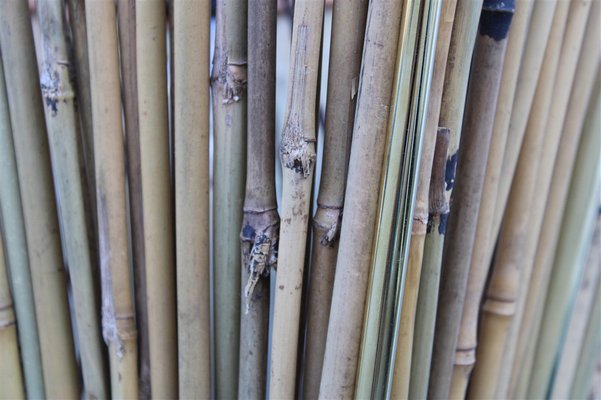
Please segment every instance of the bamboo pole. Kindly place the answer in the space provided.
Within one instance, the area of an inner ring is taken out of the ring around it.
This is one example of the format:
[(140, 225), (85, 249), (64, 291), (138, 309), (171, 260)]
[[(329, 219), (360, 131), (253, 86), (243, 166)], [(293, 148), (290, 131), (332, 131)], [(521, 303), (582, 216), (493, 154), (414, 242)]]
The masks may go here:
[(97, 300), (95, 296), (95, 283), (86, 224), (86, 216), (84, 204), (84, 191), (79, 166), (79, 160), (77, 115), (75, 111), (75, 92), (70, 80), (70, 67), (67, 44), (64, 38), (65, 28), (63, 18), (62, 2), (58, 0), (44, 0), (37, 2), (42, 46), (41, 64), (42, 68), (40, 80), (46, 118), (53, 171), (57, 191), (59, 195), (58, 210), (64, 250), (72, 285), (73, 303), (85, 393), (85, 397), (102, 398), (107, 397), (107, 382), (102, 349)]
[(297, 0), (295, 4), (290, 66), (290, 77), (284, 126), (281, 139), (280, 156), (282, 164), (282, 191), (280, 241), (278, 267), (276, 278), (276, 290), (273, 315), (269, 396), (274, 399), (294, 397), (295, 386), (301, 293), (310, 207), (311, 191), (315, 161), (315, 118), (323, 15), (324, 1)]
[(111, 395), (115, 398), (138, 398), (137, 344), (132, 287), (129, 267), (128, 240), (126, 208), (125, 175), (121, 102), (119, 90), (119, 72), (115, 6), (112, 1), (86, 0), (86, 17), (88, 24), (89, 61), (90, 67), (92, 105), (98, 213), (102, 288), (102, 316), (103, 336), (109, 347), (109, 355), (111, 371)]
[(370, 263), (377, 209), (377, 199), (385, 147), (388, 117), (393, 80), (394, 58), (390, 57), (397, 48), (401, 23), (402, 2), (392, 2), (373, 0), (369, 5), (366, 23), (366, 30), (353, 133), (353, 140), (350, 157), (345, 202), (345, 217), (342, 224), (335, 278), (330, 309), (337, 311), (330, 315), (320, 386), (320, 397), (351, 397), (355, 389), (355, 382), (362, 328), (362, 322), (368, 274), (363, 269)]
[(150, 378), (152, 396), (158, 398), (177, 398), (177, 353), (175, 274), (174, 268), (175, 264), (173, 234), (173, 205), (170, 180), (170, 163), (167, 95), (165, 5), (162, 0), (136, 0), (136, 56), (140, 152), (145, 260), (146, 296), (148, 319)]
[(2, 49), (6, 84), (18, 171), (29, 257), (39, 331), (45, 333), (39, 336), (45, 387), (46, 397), (78, 398), (80, 393), (74, 350), (73, 338), (70, 327), (66, 282), (62, 257), (47, 136), (42, 105), (29, 11), (26, 3), (18, 0), (6, 1), (0, 9), (0, 45)]
[(279, 224), (275, 186), (275, 122), (276, 32), (277, 4), (273, 1), (251, 0), (249, 5), (248, 26), (248, 53), (249, 57), (248, 70), (248, 131), (247, 154), (253, 156), (247, 158), (246, 194), (244, 204), (244, 215), (240, 237), (241, 249), (241, 290), (240, 353), (238, 392), (238, 399), (265, 399), (268, 344), (270, 292), (270, 272), (276, 267)]
[(221, 0), (217, 2), (215, 33), (215, 49), (213, 63), (212, 80), (214, 135), (214, 209), (213, 232), (215, 344), (216, 394), (217, 398), (230, 399), (236, 398), (238, 390), (240, 315), (241, 260), (239, 237), (243, 215), (243, 209), (246, 157), (246, 133), (247, 113), (246, 109), (247, 53), (247, 0)]
[(517, 79), (533, 3), (527, 0), (517, 0), (515, 8), (515, 13), (509, 33), (506, 52), (494, 121), (493, 130), (479, 210), (476, 230), (470, 264), (470, 269), (457, 342), (450, 393), (453, 398), (465, 397), (467, 387), (476, 359), (478, 317), (480, 309), (480, 303), (489, 269), (492, 254), (488, 254), (489, 244), (492, 239), (490, 233), (499, 179), (506, 142), (512, 106), (516, 89)]
[(10, 272), (9, 277), (15, 305), (14, 306), (20, 328), (18, 331), (21, 360), (25, 382), (25, 392), (33, 398), (44, 398), (44, 385), (34, 297), (30, 268), (27, 252), (27, 246), (23, 213), (21, 203), (17, 170), (14, 149), (5, 80), (4, 69), (0, 58), (0, 218), (4, 234), (5, 256), (7, 267)]
[(179, 397), (184, 398), (209, 398), (211, 381), (210, 360), (210, 318), (209, 201), (209, 95), (210, 4), (206, 2), (175, 0), (173, 4), (173, 46), (174, 90), (173, 97), (174, 107), (175, 193), (177, 280), (179, 378)]

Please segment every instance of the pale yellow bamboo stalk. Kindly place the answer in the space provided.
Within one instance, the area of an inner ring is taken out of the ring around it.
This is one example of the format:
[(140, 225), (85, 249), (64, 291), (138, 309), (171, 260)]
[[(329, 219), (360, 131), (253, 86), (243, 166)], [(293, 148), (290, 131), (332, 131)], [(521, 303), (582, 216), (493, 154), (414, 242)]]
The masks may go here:
[(28, 4), (20, 0), (4, 1), (0, 10), (0, 45), (2, 49), (6, 84), (18, 171), (28, 250), (35, 299), (41, 351), (46, 397), (51, 398), (79, 398), (80, 392), (68, 304), (65, 274), (61, 249), (54, 188), (52, 178), (49, 146), (46, 132), (39, 79)]
[(174, 104), (175, 210), (175, 227), (177, 270), (178, 344), (179, 398), (210, 398), (210, 358), (209, 235), (209, 67), (210, 25), (210, 2), (187, 0), (174, 0), (173, 5), (173, 49), (174, 87), (173, 100)]
[(126, 209), (125, 174), (121, 101), (120, 92), (118, 50), (115, 7), (113, 0), (86, 0), (86, 17), (88, 24), (88, 36), (90, 69), (96, 178), (101, 268), (102, 290), (102, 322), (104, 338), (108, 345), (111, 371), (111, 397), (116, 398), (138, 398), (137, 338), (128, 247), (128, 235)]

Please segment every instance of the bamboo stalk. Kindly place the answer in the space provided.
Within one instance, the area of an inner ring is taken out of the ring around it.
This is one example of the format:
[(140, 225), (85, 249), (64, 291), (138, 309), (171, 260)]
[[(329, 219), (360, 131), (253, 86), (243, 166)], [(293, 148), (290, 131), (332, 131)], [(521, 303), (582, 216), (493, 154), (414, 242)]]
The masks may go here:
[(173, 21), (174, 115), (175, 181), (177, 282), (179, 367), (179, 397), (184, 398), (209, 398), (211, 381), (210, 360), (210, 320), (209, 199), (209, 95), (210, 4), (206, 2), (175, 0), (173, 4)]
[(252, 156), (247, 158), (246, 194), (244, 204), (244, 215), (240, 237), (241, 249), (241, 275), (242, 309), (240, 325), (240, 359), (238, 385), (238, 399), (265, 399), (268, 344), (270, 292), (270, 272), (276, 267), (279, 224), (275, 187), (275, 122), (276, 30), (277, 2), (252, 0), (249, 5), (248, 26), (249, 59), (248, 72), (248, 132), (247, 153)]
[(330, 315), (320, 386), (320, 397), (351, 397), (355, 389), (355, 382), (362, 328), (362, 322), (368, 275), (363, 269), (370, 263), (374, 236), (374, 224), (376, 220), (378, 188), (380, 181), (385, 144), (393, 78), (394, 58), (389, 57), (397, 48), (401, 23), (402, 3), (374, 0), (369, 4), (359, 86), (347, 183), (344, 209), (345, 215), (342, 225), (333, 291), (331, 310), (337, 311)]
[(73, 303), (84, 385), (85, 397), (102, 398), (107, 397), (107, 383), (102, 351), (97, 299), (94, 295), (95, 287), (89, 243), (87, 233), (83, 186), (79, 166), (79, 160), (77, 115), (75, 111), (75, 95), (69, 74), (70, 63), (64, 34), (65, 30), (61, 0), (45, 0), (37, 2), (42, 46), (42, 55), (41, 88), (44, 101), (53, 171), (57, 191), (60, 197), (58, 204), (58, 211), (65, 255), (72, 284)]
[(489, 269), (492, 254), (488, 254), (489, 244), (492, 239), (490, 233), (499, 179), (506, 142), (512, 106), (516, 89), (517, 79), (533, 3), (526, 0), (522, 1), (518, 0), (515, 5), (516, 10), (509, 33), (505, 58), (494, 120), (492, 138), (487, 162), (485, 179), (481, 197), (476, 230), (470, 264), (470, 269), (457, 342), (450, 393), (452, 397), (465, 397), (467, 387), (476, 359), (478, 317), (480, 309), (480, 303)]
[(45, 334), (39, 336), (45, 387), (46, 397), (78, 398), (80, 393), (75, 358), (72, 332), (66, 328), (71, 326), (67, 299), (66, 282), (62, 258), (48, 144), (38, 78), (38, 72), (28, 7), (24, 1), (6, 1), (0, 9), (0, 45), (2, 49), (6, 84), (15, 149), (30, 264), (39, 330)]
[(324, 1), (297, 0), (295, 4), (290, 66), (290, 77), (284, 126), (281, 138), (280, 156), (282, 164), (282, 191), (280, 241), (278, 267), (273, 319), (269, 395), (273, 399), (294, 397), (295, 386), (301, 293), (310, 207), (311, 191), (315, 161), (315, 117), (323, 16)]
[(246, 109), (247, 53), (247, 0), (221, 0), (217, 2), (215, 48), (213, 63), (212, 79), (214, 135), (214, 210), (213, 231), (215, 347), (216, 398), (232, 399), (237, 397), (238, 389), (240, 317), (241, 258), (239, 241), (243, 212), (246, 154), (246, 133), (247, 113)]
[(171, 192), (167, 92), (166, 54), (165, 5), (162, 0), (136, 0), (136, 56), (141, 177), (145, 260), (146, 294), (150, 358), (150, 379), (152, 396), (158, 398), (177, 398), (177, 342), (176, 321), (175, 266), (173, 232), (173, 205)]
[(21, 360), (25, 382), (26, 393), (33, 398), (44, 398), (44, 385), (34, 297), (30, 268), (27, 252), (27, 246), (25, 229), (14, 149), (5, 80), (4, 69), (0, 58), (0, 218), (4, 234), (5, 256), (7, 267), (10, 272), (9, 277), (15, 305), (14, 306), (20, 328), (18, 331)]
[(86, 18), (88, 22), (88, 35), (93, 121), (99, 231), (102, 284), (102, 316), (103, 336), (108, 345), (111, 371), (111, 396), (117, 398), (138, 398), (137, 350), (137, 338), (129, 263), (126, 207), (125, 176), (121, 102), (119, 90), (118, 42), (115, 21), (115, 4), (111, 1), (86, 0)]

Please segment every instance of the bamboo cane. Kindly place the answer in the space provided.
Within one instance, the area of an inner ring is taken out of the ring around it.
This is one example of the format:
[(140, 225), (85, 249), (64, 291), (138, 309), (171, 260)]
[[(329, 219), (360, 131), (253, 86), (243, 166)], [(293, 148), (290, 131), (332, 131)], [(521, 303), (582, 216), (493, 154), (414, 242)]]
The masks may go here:
[(118, 42), (115, 21), (115, 4), (111, 1), (86, 0), (86, 17), (88, 24), (89, 61), (90, 67), (95, 159), (102, 284), (102, 316), (103, 336), (108, 345), (111, 371), (111, 395), (115, 398), (138, 398), (137, 345), (132, 288), (129, 266), (128, 239), (126, 209), (125, 176), (121, 102), (119, 88)]
[(476, 230), (470, 264), (470, 269), (457, 342), (450, 393), (452, 398), (465, 398), (467, 387), (476, 359), (478, 315), (480, 310), (480, 303), (489, 269), (491, 255), (487, 254), (489, 247), (491, 226), (498, 187), (498, 181), (501, 170), (512, 106), (516, 89), (517, 78), (533, 3), (527, 0), (522, 1), (518, 0), (515, 5), (516, 10), (509, 34), (493, 127), (493, 130), (479, 210)]
[(150, 379), (152, 396), (158, 398), (177, 398), (177, 348), (174, 244), (173, 239), (173, 207), (170, 180), (170, 170), (166, 58), (165, 3), (161, 0), (136, 0), (136, 55), (141, 174), (144, 234), (146, 293), (150, 358)]
[(290, 66), (290, 77), (284, 126), (281, 139), (280, 156), (282, 164), (282, 192), (280, 242), (273, 320), (269, 393), (270, 398), (290, 398), (294, 397), (301, 293), (310, 207), (310, 201), (315, 159), (315, 116), (323, 15), (323, 1), (299, 0), (295, 4)]
[(0, 9), (0, 45), (2, 49), (6, 84), (19, 178), (29, 258), (39, 330), (45, 334), (39, 336), (45, 387), (45, 396), (49, 397), (78, 398), (80, 393), (75, 359), (72, 332), (65, 327), (70, 327), (70, 320), (56, 209), (47, 138), (41, 99), (29, 11), (26, 2), (16, 0), (5, 2)]
[(572, 176), (569, 195), (567, 200), (551, 278), (543, 314), (527, 395), (530, 398), (545, 396), (550, 382), (561, 334), (562, 326), (568, 311), (568, 299), (577, 282), (587, 251), (587, 244), (594, 228), (601, 184), (601, 156), (598, 150), (601, 146), (601, 138), (599, 134), (601, 130), (601, 96), (597, 92), (589, 108), (590, 118), (580, 143), (575, 167)]
[(359, 86), (347, 183), (344, 209), (345, 217), (342, 224), (331, 308), (337, 312), (330, 314), (320, 387), (320, 397), (348, 397), (353, 396), (361, 336), (362, 322), (368, 274), (362, 269), (370, 263), (374, 234), (373, 227), (376, 219), (378, 188), (381, 174), (393, 78), (394, 58), (389, 56), (397, 49), (401, 22), (402, 2), (391, 2), (376, 0), (369, 4)]
[(9, 277), (13, 293), (15, 311), (20, 326), (18, 330), (21, 360), (25, 382), (26, 393), (33, 398), (44, 398), (44, 386), (34, 298), (30, 268), (27, 252), (27, 247), (24, 220), (21, 202), (12, 134), (5, 80), (4, 69), (0, 58), (0, 218), (5, 240), (5, 258), (7, 266), (10, 272)]
[(37, 2), (43, 51), (41, 58), (42, 69), (40, 78), (53, 168), (56, 189), (59, 194), (58, 211), (65, 255), (72, 284), (73, 302), (85, 392), (85, 397), (102, 398), (107, 397), (107, 382), (101, 344), (101, 332), (98, 320), (98, 305), (94, 294), (95, 290), (90, 247), (87, 234), (84, 194), (79, 166), (79, 160), (77, 115), (75, 111), (75, 92), (70, 80), (69, 71), (70, 66), (67, 46), (64, 36), (65, 28), (63, 18), (62, 2), (58, 0), (45, 0)]
[(275, 124), (276, 30), (277, 4), (273, 1), (251, 0), (249, 5), (248, 26), (249, 59), (248, 72), (248, 132), (247, 153), (252, 156), (247, 158), (246, 194), (244, 204), (244, 215), (240, 237), (242, 260), (241, 278), (242, 308), (240, 326), (240, 359), (238, 383), (238, 399), (265, 399), (268, 344), (270, 289), (270, 272), (276, 267), (279, 224), (275, 187)]
[(484, 1), (479, 31), (476, 41), (471, 76), (472, 83), (467, 95), (465, 121), (462, 134), (462, 155), (458, 161), (456, 181), (449, 218), (448, 233), (443, 252), (443, 262), (436, 323), (437, 334), (434, 338), (429, 395), (435, 398), (461, 396), (462, 393), (450, 393), (453, 368), (453, 361), (457, 345), (464, 300), (477, 223), (480, 199), (484, 182), (486, 165), (493, 128), (496, 106), (508, 34), (514, 10), (515, 2)]
[(175, 0), (173, 4), (173, 42), (174, 118), (176, 235), (179, 369), (179, 397), (184, 398), (209, 398), (211, 378), (210, 363), (210, 334), (209, 215), (209, 59), (210, 33), (210, 4), (206, 2)]
[(246, 106), (247, 56), (247, 0), (228, 1), (221, 0), (217, 2), (215, 48), (213, 63), (212, 79), (214, 135), (214, 214), (213, 229), (215, 348), (216, 398), (231, 399), (236, 398), (238, 390), (240, 315), (241, 259), (239, 241), (243, 212), (246, 154), (246, 129), (247, 115)]

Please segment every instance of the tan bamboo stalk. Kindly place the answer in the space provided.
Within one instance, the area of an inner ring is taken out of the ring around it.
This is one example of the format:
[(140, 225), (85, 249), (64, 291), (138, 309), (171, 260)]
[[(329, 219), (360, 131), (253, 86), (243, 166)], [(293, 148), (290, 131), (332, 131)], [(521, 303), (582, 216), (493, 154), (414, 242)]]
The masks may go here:
[(344, 211), (345, 217), (342, 224), (335, 278), (330, 309), (337, 311), (330, 315), (320, 386), (320, 397), (352, 397), (355, 389), (355, 382), (361, 337), (363, 314), (369, 271), (364, 271), (365, 266), (370, 264), (378, 202), (377, 204), (383, 156), (385, 148), (388, 118), (394, 74), (394, 58), (389, 56), (397, 50), (403, 5), (400, 1), (391, 2), (376, 0), (369, 3), (356, 110), (348, 174)]
[(88, 34), (91, 94), (92, 98), (93, 124), (99, 231), (102, 287), (102, 316), (103, 336), (109, 347), (109, 355), (111, 371), (111, 396), (115, 398), (138, 398), (137, 338), (128, 247), (128, 235), (126, 209), (125, 176), (121, 101), (119, 87), (118, 43), (116, 25), (115, 5), (113, 1), (86, 0), (86, 17), (88, 24)]
[(250, 0), (248, 11), (248, 53), (249, 57), (248, 70), (248, 130), (247, 153), (252, 156), (247, 158), (246, 177), (246, 192), (244, 204), (244, 215), (240, 237), (241, 249), (241, 286), (240, 359), (238, 383), (238, 399), (265, 399), (268, 346), (270, 292), (270, 273), (276, 267), (279, 224), (275, 186), (275, 118), (276, 34), (277, 4), (273, 1)]
[(0, 55), (0, 218), (5, 240), (5, 258), (7, 266), (10, 272), (9, 277), (14, 299), (16, 316), (19, 320), (20, 329), (18, 330), (21, 360), (25, 382), (25, 390), (33, 398), (44, 398), (44, 385), (33, 289), (28, 256), (24, 220), (21, 202), (9, 111), (4, 70)]
[(65, 30), (62, 0), (41, 0), (36, 4), (39, 18), (42, 48), (41, 63), (42, 68), (40, 77), (55, 184), (59, 195), (58, 210), (64, 250), (72, 285), (73, 302), (85, 396), (95, 398), (104, 398), (108, 396), (106, 376), (101, 341), (101, 333), (95, 289), (94, 273), (87, 232), (84, 202), (84, 190), (79, 167), (78, 122), (75, 107), (75, 94), (70, 78), (70, 66), (67, 45), (64, 35)]
[(66, 281), (61, 249), (48, 142), (42, 104), (29, 11), (26, 1), (5, 1), (0, 9), (0, 45), (2, 49), (6, 84), (13, 134), (30, 264), (38, 324), (40, 332), (40, 344), (46, 396), (50, 398), (78, 398), (80, 394), (72, 332), (67, 327), (71, 327), (67, 297)]
[[(535, 0), (531, 20), (529, 25), (528, 34), (518, 77), (518, 82), (513, 104), (505, 150), (496, 201), (491, 237), (496, 238), (499, 233), (513, 178), (515, 173), (522, 144), (534, 98), (546, 48), (553, 22), (556, 6), (561, 1), (555, 0)], [(495, 243), (494, 239), (489, 245), (489, 254), (493, 254)]]
[(177, 272), (179, 398), (210, 398), (210, 334), (209, 215), (209, 95), (210, 2), (175, 0), (173, 4), (173, 49), (174, 87), (173, 100), (174, 104), (175, 192), (175, 227)]
[(520, 64), (533, 4), (530, 0), (517, 0), (515, 5), (516, 10), (509, 34), (494, 122), (493, 130), (481, 200), (478, 215), (478, 220), (470, 264), (470, 268), (457, 343), (450, 393), (451, 398), (461, 398), (465, 397), (470, 375), (476, 361), (478, 315), (480, 310), (480, 303), (489, 269), (492, 255), (488, 253), (490, 239), (490, 233), (503, 157)]
[(478, 217), (479, 206), (485, 175), (485, 170), (493, 128), (497, 99), (501, 77), (508, 33), (513, 15), (515, 3), (492, 0), (488, 0), (483, 3), (479, 32), (475, 45), (471, 76), (471, 82), (466, 101), (466, 114), (461, 141), (463, 156), (459, 157), (456, 175), (456, 182), (449, 218), (448, 235), (444, 246), (440, 289), (436, 321), (436, 329), (438, 333), (434, 338), (429, 393), (433, 398), (445, 398), (462, 393), (450, 393), (455, 350), (457, 348), (461, 317)]
[(142, 189), (138, 103), (136, 55), (136, 19), (135, 8), (136, 2), (131, 0), (117, 0), (122, 94), (126, 141), (127, 159), (126, 165), (128, 177), (129, 216), (132, 241), (132, 257), (134, 269), (136, 319), (138, 333), (139, 353), (139, 391), (141, 399), (149, 399), (151, 395), (148, 322), (148, 317), (146, 297), (147, 289), (145, 265), (143, 211), (142, 206)]
[(506, 352), (510, 327), (514, 323), (522, 280), (529, 276), (528, 267), (523, 264), (526, 238), (529, 220), (530, 206), (534, 193), (539, 168), (547, 118), (548, 117), (561, 47), (561, 43), (569, 9), (569, 2), (558, 2), (540, 76), (517, 167), (518, 173), (513, 182), (496, 255), (488, 288), (480, 317), (479, 345), (477, 351), (477, 361), (469, 393), (470, 397), (483, 398), (496, 396), (497, 390), (502, 390), (499, 384), (499, 379), (504, 363), (504, 353)]
[(18, 342), (17, 339), (17, 323), (13, 306), (13, 302), (9, 286), (3, 243), (3, 233), (0, 231), (0, 358), (2, 361), (0, 364), (0, 398), (5, 399), (24, 399), (24, 394), (23, 377), (21, 371)]
[(214, 300), (216, 391), (217, 398), (230, 399), (236, 398), (238, 390), (240, 315), (241, 259), (239, 237), (243, 215), (246, 157), (246, 134), (247, 112), (246, 108), (247, 54), (247, 0), (217, 0), (215, 35), (215, 46), (211, 84), (213, 104), (214, 138), (213, 258), (214, 266)]
[(294, 397), (295, 386), (301, 294), (310, 208), (311, 191), (315, 161), (315, 132), (317, 92), (324, 1), (296, 0), (295, 5), (287, 103), (280, 149), (280, 157), (282, 164), (282, 191), (280, 241), (273, 316), (269, 396), (274, 399)]
[(174, 243), (173, 238), (173, 205), (170, 180), (170, 161), (167, 92), (166, 53), (166, 8), (163, 0), (136, 0), (136, 56), (140, 153), (144, 234), (146, 293), (150, 358), (150, 379), (152, 396), (158, 398), (177, 398), (177, 347)]

